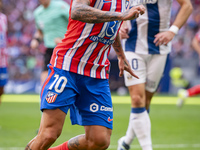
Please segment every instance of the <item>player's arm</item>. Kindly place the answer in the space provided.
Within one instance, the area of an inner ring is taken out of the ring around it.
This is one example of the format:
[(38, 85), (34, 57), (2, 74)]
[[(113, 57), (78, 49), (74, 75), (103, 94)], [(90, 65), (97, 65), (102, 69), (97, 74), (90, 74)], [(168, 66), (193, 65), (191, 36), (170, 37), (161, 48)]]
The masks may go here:
[(193, 8), (190, 0), (177, 0), (177, 1), (180, 5), (180, 9), (173, 24), (168, 31), (160, 33), (158, 33), (155, 37), (154, 44), (155, 42), (157, 46), (160, 45), (164, 44), (168, 44), (174, 37), (178, 32), (179, 30), (185, 23), (192, 12)]
[(120, 39), (128, 39), (129, 37), (128, 33), (129, 33), (128, 21), (124, 21), (122, 24), (120, 29), (119, 32)]
[(196, 35), (193, 39), (191, 45), (192, 43), (192, 46), (194, 49), (199, 55), (200, 57), (200, 43), (196, 37)]
[(145, 9), (145, 7), (141, 5), (139, 6), (134, 7), (122, 13), (121, 12), (117, 12), (103, 11), (90, 6), (90, 0), (73, 0), (71, 11), (71, 18), (74, 20), (76, 20), (88, 23), (98, 23), (114, 21), (119, 20), (123, 21), (126, 20), (131, 20), (137, 18), (139, 15), (140, 14), (142, 15), (144, 13)]
[(119, 34), (118, 34), (115, 41), (112, 46), (113, 46), (114, 49), (117, 55), (118, 59), (118, 63), (119, 69), (120, 71), (119, 76), (122, 77), (124, 70), (125, 70), (131, 74), (133, 76), (137, 78), (139, 77), (134, 74), (132, 69), (129, 63), (126, 58), (126, 57), (122, 48), (120, 39)]
[(31, 39), (31, 44), (30, 45), (32, 49), (36, 49), (39, 45), (43, 38), (43, 34), (41, 30), (39, 29), (38, 28), (34, 35), (32, 41)]

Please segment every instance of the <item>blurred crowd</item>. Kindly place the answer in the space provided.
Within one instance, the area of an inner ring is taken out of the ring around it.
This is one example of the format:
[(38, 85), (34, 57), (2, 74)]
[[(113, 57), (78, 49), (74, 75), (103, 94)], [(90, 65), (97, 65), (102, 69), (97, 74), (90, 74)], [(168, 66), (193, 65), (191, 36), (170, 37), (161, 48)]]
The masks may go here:
[[(199, 29), (200, 31), (200, 0), (192, 0), (193, 6), (193, 12), (186, 23), (181, 29), (176, 37), (173, 39), (172, 44), (172, 52), (170, 53), (171, 69), (174, 67), (178, 67), (182, 69), (184, 78), (193, 86), (197, 84), (200, 84), (200, 59), (198, 55), (194, 50), (191, 45), (192, 40)], [(179, 3), (178, 5), (176, 1), (173, 1), (172, 16), (172, 20), (174, 20), (176, 15), (179, 8)], [(171, 88), (169, 92), (172, 93), (176, 91), (172, 85)]]
[[(194, 51), (193, 50), (191, 46), (191, 41), (192, 39), (200, 28), (200, 0), (192, 0), (193, 4), (193, 9), (194, 9), (192, 14), (189, 18), (187, 22), (181, 29), (179, 32), (179, 33), (173, 41), (172, 43), (172, 47), (173, 49), (171, 55), (172, 57), (179, 56), (186, 58), (187, 58), (192, 56)], [(173, 1), (172, 13), (172, 17), (171, 20), (174, 20), (177, 13), (179, 9), (179, 4), (175, 1)]]
[[(34, 22), (33, 13), (34, 9), (39, 5), (39, 0), (16, 0), (3, 0), (3, 13), (7, 14), (8, 20), (8, 47), (7, 49), (9, 57), (9, 70), (10, 80), (15, 81), (27, 81), (33, 79), (39, 80), (42, 67), (43, 59), (41, 54), (44, 52), (44, 46), (41, 44), (38, 50), (34, 50), (30, 49), (30, 42), (32, 38), (35, 31), (35, 26)], [(187, 22), (173, 41), (172, 46), (173, 44), (173, 49), (171, 54), (171, 58), (177, 58), (177, 57), (189, 59), (196, 57), (197, 53), (194, 52), (190, 44), (193, 37), (200, 27), (200, 0), (192, 0), (194, 10), (192, 14)], [(172, 20), (174, 20), (179, 7), (178, 3), (175, 1), (173, 1), (172, 16)], [(110, 59), (116, 59), (111, 52)]]
[(30, 48), (30, 42), (35, 31), (35, 26), (34, 22), (33, 13), (34, 9), (38, 6), (38, 0), (18, 0), (16, 4), (16, 0), (3, 0), (3, 13), (7, 14), (8, 22), (8, 37), (7, 50), (9, 57), (9, 79), (12, 80), (28, 80), (37, 76), (37, 72), (40, 73), (40, 69), (42, 64), (42, 59), (40, 55), (44, 49), (42, 46), (40, 49), (42, 51), (32, 51)]

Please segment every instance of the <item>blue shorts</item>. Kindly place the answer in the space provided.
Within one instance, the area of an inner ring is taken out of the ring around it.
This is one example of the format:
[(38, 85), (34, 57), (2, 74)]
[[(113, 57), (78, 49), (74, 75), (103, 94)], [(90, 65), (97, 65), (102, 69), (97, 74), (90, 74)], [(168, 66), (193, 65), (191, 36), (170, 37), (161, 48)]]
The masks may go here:
[(8, 74), (7, 69), (5, 66), (4, 68), (0, 68), (0, 87), (1, 87), (5, 86), (8, 81)]
[(98, 79), (85, 76), (70, 72), (59, 69), (52, 66), (48, 65), (49, 69), (48, 76), (46, 80), (43, 85), (41, 92), (41, 110), (48, 109), (54, 109), (58, 108), (67, 114), (67, 113), (70, 108), (70, 118), (72, 124), (77, 124), (85, 126), (88, 125), (97, 125), (104, 126), (108, 128), (112, 129), (113, 125), (113, 110), (111, 96), (108, 79)]

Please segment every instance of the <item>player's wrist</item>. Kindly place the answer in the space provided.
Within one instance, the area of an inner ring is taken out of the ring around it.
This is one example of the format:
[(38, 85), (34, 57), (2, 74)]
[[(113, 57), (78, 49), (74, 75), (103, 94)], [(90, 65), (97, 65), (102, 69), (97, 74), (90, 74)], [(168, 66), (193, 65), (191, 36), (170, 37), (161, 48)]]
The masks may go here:
[(179, 29), (176, 25), (172, 25), (169, 29), (169, 31), (173, 32), (176, 36), (177, 33), (178, 35)]
[(126, 59), (125, 55), (118, 55), (117, 58), (119, 60), (125, 60)]

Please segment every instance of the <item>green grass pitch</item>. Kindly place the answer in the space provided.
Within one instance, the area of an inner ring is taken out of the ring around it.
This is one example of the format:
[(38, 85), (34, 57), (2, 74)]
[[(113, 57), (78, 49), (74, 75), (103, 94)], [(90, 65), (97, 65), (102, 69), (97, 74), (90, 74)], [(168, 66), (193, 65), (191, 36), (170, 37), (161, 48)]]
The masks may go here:
[[(153, 148), (156, 150), (200, 150), (200, 98), (198, 97), (188, 98), (184, 106), (180, 110), (175, 105), (178, 98), (169, 96), (161, 96), (157, 95), (153, 98), (150, 111), (150, 115), (152, 127), (152, 136)], [(0, 109), (0, 150), (23, 150), (25, 146), (36, 134), (39, 125), (41, 114), (39, 110), (39, 95), (3, 95), (2, 102)], [(114, 121), (113, 125), (114, 127), (111, 138), (111, 142), (109, 150), (117, 150), (117, 143), (118, 139), (126, 133), (128, 122), (130, 110), (130, 100), (129, 96), (119, 96), (113, 95)], [(54, 144), (54, 146), (58, 145), (72, 137), (84, 133), (83, 127), (79, 126), (72, 126), (69, 119), (68, 115), (66, 119), (62, 134), (59, 138)], [(139, 145), (137, 139), (135, 139), (131, 146), (131, 150), (141, 150)]]

